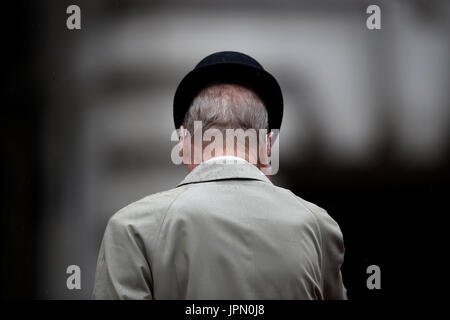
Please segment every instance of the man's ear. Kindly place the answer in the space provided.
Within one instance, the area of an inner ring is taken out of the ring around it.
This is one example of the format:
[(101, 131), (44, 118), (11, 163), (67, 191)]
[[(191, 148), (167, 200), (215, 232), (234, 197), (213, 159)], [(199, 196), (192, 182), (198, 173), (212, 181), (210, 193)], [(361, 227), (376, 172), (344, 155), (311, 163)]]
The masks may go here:
[(271, 150), (271, 141), (273, 136), (273, 132), (269, 132), (267, 135), (266, 144), (266, 148), (267, 156), (270, 156)]
[(184, 145), (184, 141), (186, 134), (186, 130), (182, 124), (179, 129), (179, 155), (183, 163)]

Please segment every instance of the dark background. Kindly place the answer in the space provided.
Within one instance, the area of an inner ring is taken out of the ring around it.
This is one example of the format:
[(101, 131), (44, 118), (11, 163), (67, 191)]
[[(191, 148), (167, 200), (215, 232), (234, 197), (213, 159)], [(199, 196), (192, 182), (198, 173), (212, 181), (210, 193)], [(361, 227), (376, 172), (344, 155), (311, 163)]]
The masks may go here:
[[(375, 137), (361, 157), (358, 146), (346, 150), (344, 142), (337, 153), (329, 152), (334, 140), (327, 139), (325, 116), (348, 127), (361, 121), (355, 112), (354, 118), (339, 119), (339, 109), (311, 117), (315, 106), (320, 107), (321, 103), (310, 91), (320, 91), (322, 82), (308, 81), (308, 77), (293, 78), (286, 65), (278, 65), (276, 53), (292, 50), (281, 46), (301, 40), (288, 38), (280, 42), (278, 50), (267, 53), (264, 45), (257, 44), (252, 54), (279, 79), (287, 99), (285, 127), (286, 137), (280, 136), (280, 172), (274, 178), (275, 183), (326, 209), (342, 228), (346, 249), (343, 275), (350, 299), (376, 299), (433, 298), (442, 286), (445, 276), (444, 245), (449, 175), (449, 150), (448, 37), (450, 9), (444, 1), (377, 2), (382, 8), (383, 29), (374, 34), (365, 29), (365, 9), (370, 2), (344, 1), (338, 5), (333, 1), (281, 1), (276, 3), (244, 1), (212, 6), (205, 1), (194, 1), (188, 6), (179, 1), (155, 2), (150, 5), (140, 1), (123, 1), (73, 2), (82, 8), (82, 31), (67, 31), (65, 9), (71, 2), (30, 1), (7, 5), (3, 10), (2, 88), (1, 203), (1, 271), (2, 299), (85, 299), (90, 297), (98, 247), (107, 219), (121, 207), (147, 194), (169, 188), (182, 179), (186, 171), (170, 164), (171, 98), (179, 80), (194, 64), (216, 47), (205, 45), (203, 56), (185, 42), (183, 50), (164, 57), (164, 50), (146, 52), (146, 48), (178, 48), (177, 29), (171, 29), (171, 24), (143, 26), (119, 28), (109, 34), (105, 30), (121, 21), (148, 21), (174, 12), (182, 17), (206, 16), (213, 21), (216, 13), (225, 21), (239, 11), (256, 18), (261, 14), (282, 18), (286, 12), (298, 14), (298, 19), (328, 21), (343, 21), (345, 28), (355, 28), (345, 17), (361, 19), (362, 47), (370, 58), (367, 72), (354, 76), (370, 78), (367, 97), (368, 109), (376, 108)], [(144, 33), (142, 37), (151, 39), (143, 50), (139, 39), (135, 42), (139, 55), (133, 50), (111, 62), (112, 66), (90, 73), (90, 68), (131, 43), (122, 37)], [(70, 291), (65, 288), (66, 266), (77, 263), (82, 268), (82, 291)], [(366, 269), (371, 263), (381, 267), (381, 290), (368, 290)], [(91, 45), (104, 36), (112, 43), (124, 41), (123, 45), (108, 47), (96, 57)], [(309, 125), (306, 132), (292, 130), (300, 107), (303, 121)], [(407, 123), (406, 140), (398, 133), (403, 119), (415, 113), (418, 119)], [(301, 30), (321, 43), (316, 25), (311, 22), (311, 28)], [(166, 99), (146, 106), (146, 91), (152, 92), (149, 101), (161, 93)], [(240, 42), (232, 43), (225, 37), (222, 48), (240, 49)], [(346, 82), (360, 65), (339, 75), (342, 82)], [(415, 28), (404, 37), (392, 38), (392, 33)], [(138, 68), (146, 63), (146, 58), (157, 61), (147, 70)], [(421, 82), (409, 81), (417, 68)], [(421, 140), (428, 130), (434, 130), (430, 140)], [(319, 55), (327, 48), (318, 47), (309, 51)], [(142, 102), (133, 102), (133, 96), (143, 94)], [(406, 72), (397, 65), (406, 60)], [(282, 37), (285, 31), (281, 28), (274, 34)], [(181, 56), (188, 56), (178, 65), (174, 64)], [(137, 121), (138, 116), (148, 123), (148, 127)], [(119, 96), (118, 106), (108, 107)], [(134, 64), (129, 62), (137, 57), (145, 57)], [(149, 19), (142, 19), (142, 12), (148, 13)], [(278, 19), (269, 22), (276, 29)], [(419, 107), (409, 109), (412, 100)], [(167, 67), (157, 65), (167, 59)], [(251, 42), (241, 50), (248, 52)], [(338, 60), (328, 65), (341, 65)], [(415, 50), (421, 54), (409, 56)], [(335, 57), (333, 51), (325, 57)], [(337, 70), (329, 69), (330, 76)], [(390, 50), (395, 45), (401, 49)]]

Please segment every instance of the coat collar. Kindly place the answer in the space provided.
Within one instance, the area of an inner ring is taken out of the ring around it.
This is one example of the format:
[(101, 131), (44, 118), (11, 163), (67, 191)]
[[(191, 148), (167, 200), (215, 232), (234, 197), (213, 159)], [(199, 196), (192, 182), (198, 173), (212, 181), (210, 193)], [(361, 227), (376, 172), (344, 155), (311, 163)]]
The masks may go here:
[[(259, 180), (268, 183), (272, 184), (265, 174), (252, 164), (242, 159), (235, 159), (227, 157), (217, 157), (219, 158), (214, 158), (200, 164), (191, 171), (177, 186), (188, 184), (220, 180), (241, 179)], [(237, 160), (234, 162), (228, 163), (224, 162), (227, 160)]]

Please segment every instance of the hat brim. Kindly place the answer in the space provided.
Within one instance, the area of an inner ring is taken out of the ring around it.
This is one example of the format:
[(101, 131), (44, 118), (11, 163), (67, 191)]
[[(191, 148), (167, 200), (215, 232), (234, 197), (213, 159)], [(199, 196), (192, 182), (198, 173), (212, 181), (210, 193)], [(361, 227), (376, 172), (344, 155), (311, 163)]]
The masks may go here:
[(185, 115), (190, 107), (193, 100), (202, 89), (210, 85), (218, 83), (229, 83), (238, 84), (247, 87), (252, 90), (258, 95), (265, 105), (268, 113), (268, 118), (269, 130), (280, 129), (283, 115), (283, 99), (281, 89), (275, 78), (269, 73), (262, 69), (247, 65), (235, 63), (220, 63), (194, 69), (185, 76), (180, 83), (175, 93), (173, 109), (175, 127), (178, 129), (183, 123)]

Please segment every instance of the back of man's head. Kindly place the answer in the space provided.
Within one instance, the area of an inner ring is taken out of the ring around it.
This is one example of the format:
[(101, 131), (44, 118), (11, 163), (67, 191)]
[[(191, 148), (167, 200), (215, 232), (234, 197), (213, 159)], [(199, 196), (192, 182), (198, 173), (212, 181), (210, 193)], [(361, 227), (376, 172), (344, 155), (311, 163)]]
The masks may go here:
[(235, 84), (216, 84), (207, 87), (200, 91), (193, 101), (190, 108), (186, 114), (184, 121), (184, 126), (192, 135), (194, 132), (194, 121), (201, 121), (203, 130), (214, 128), (221, 130), (230, 129), (241, 129), (246, 130), (251, 128), (256, 130), (267, 129), (268, 125), (268, 117), (266, 108), (260, 98), (251, 90), (245, 87)]
[[(184, 141), (191, 145), (185, 145), (184, 150), (194, 155), (194, 164), (204, 161), (211, 157), (222, 155), (232, 155), (242, 157), (255, 164), (267, 164), (267, 144), (268, 112), (261, 99), (249, 88), (235, 84), (213, 84), (202, 89), (194, 99), (184, 119), (183, 125), (190, 137)], [(201, 141), (195, 139), (199, 134)], [(185, 154), (189, 160), (191, 155)]]

